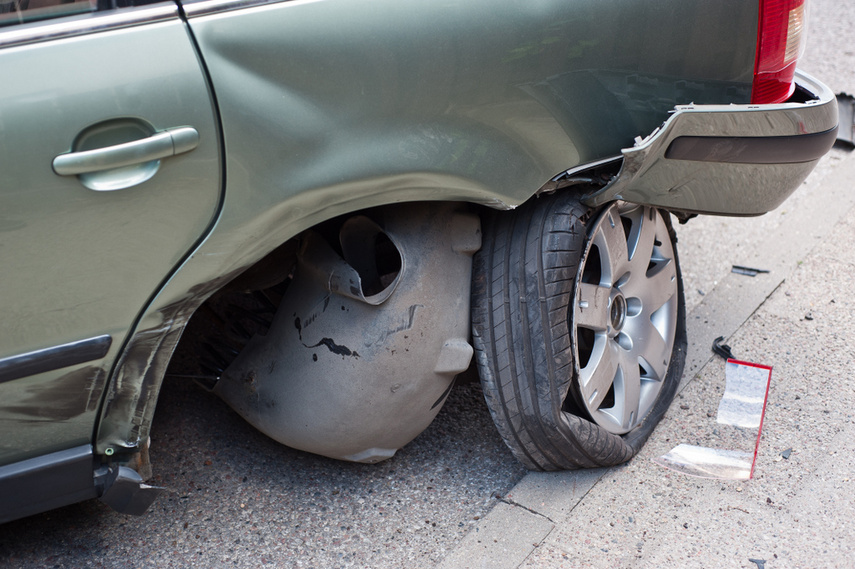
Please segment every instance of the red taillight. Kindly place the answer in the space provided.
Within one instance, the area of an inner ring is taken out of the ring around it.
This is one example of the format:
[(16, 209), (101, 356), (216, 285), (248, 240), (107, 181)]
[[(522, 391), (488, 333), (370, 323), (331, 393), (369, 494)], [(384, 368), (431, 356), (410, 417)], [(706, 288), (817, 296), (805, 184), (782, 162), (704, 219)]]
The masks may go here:
[(798, 57), (803, 53), (805, 36), (806, 12), (805, 0), (760, 0), (760, 11), (757, 49), (751, 102), (759, 104), (778, 103), (787, 100), (794, 90), (793, 80)]

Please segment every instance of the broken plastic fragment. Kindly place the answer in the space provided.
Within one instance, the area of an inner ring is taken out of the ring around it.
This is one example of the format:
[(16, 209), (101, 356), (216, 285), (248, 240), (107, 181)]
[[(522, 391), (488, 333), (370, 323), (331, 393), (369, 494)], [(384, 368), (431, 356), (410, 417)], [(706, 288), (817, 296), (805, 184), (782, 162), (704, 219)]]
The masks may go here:
[(727, 360), (735, 359), (735, 357), (730, 346), (726, 344), (720, 343), (724, 340), (724, 336), (718, 336), (713, 342), (712, 351), (716, 354)]
[(754, 277), (762, 273), (769, 273), (770, 271), (768, 270), (736, 265), (732, 265), (732, 273), (744, 275)]
[(839, 117), (839, 126), (837, 136), (837, 140), (847, 143), (850, 147), (855, 146), (855, 98), (845, 93), (840, 93), (836, 95), (837, 100)]
[(725, 392), (719, 405), (715, 426), (711, 426), (707, 440), (713, 445), (709, 447), (681, 444), (654, 461), (667, 468), (693, 476), (720, 479), (745, 480), (752, 478), (754, 469), (771, 378), (771, 367), (728, 359), (726, 366), (726, 383)]
[(751, 452), (716, 449), (685, 444), (680, 444), (668, 453), (654, 460), (657, 463), (670, 469), (690, 475), (705, 478), (744, 480), (750, 477), (752, 457)]

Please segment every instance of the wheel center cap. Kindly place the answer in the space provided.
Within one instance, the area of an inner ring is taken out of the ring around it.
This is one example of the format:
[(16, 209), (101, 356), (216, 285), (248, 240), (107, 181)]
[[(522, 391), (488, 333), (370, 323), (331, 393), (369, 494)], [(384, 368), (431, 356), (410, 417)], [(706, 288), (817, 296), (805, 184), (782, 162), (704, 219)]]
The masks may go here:
[(625, 298), (622, 294), (618, 293), (612, 299), (610, 310), (610, 325), (615, 332), (619, 332), (621, 330), (625, 323), (627, 312), (627, 303)]

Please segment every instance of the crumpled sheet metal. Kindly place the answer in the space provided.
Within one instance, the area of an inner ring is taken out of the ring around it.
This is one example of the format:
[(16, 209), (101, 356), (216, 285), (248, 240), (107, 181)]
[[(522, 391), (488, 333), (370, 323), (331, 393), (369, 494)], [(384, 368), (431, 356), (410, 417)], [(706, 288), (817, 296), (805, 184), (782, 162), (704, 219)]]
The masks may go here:
[(693, 476), (717, 479), (749, 480), (753, 475), (771, 379), (772, 367), (729, 359), (726, 364), (726, 389), (718, 408), (715, 427), (709, 435), (709, 441), (714, 447), (681, 444), (654, 461), (667, 468)]
[[(374, 463), (389, 457), (424, 430), (434, 418), (448, 394), (455, 375), (467, 369), (474, 351), (469, 344), (469, 293), (472, 255), (480, 248), (480, 225), (478, 217), (450, 204), (427, 203), (385, 208), (383, 229), (361, 215), (346, 221), (340, 233), (344, 259), (316, 232), (305, 234), (295, 276), (266, 336), (255, 336), (223, 375), (213, 390), (255, 427), (276, 440), (291, 447), (338, 459)], [(362, 292), (358, 264), (371, 265), (354, 250), (380, 232), (384, 233), (399, 251), (402, 266), (396, 278), (380, 293)]]
[(241, 268), (204, 283), (194, 286), (184, 295), (160, 309), (146, 314), (124, 351), (108, 384), (108, 389), (102, 409), (95, 447), (96, 454), (117, 456), (129, 458), (138, 452), (144, 441), (148, 438), (162, 381), (175, 348), (187, 323), (195, 311), (208, 297), (242, 272)]

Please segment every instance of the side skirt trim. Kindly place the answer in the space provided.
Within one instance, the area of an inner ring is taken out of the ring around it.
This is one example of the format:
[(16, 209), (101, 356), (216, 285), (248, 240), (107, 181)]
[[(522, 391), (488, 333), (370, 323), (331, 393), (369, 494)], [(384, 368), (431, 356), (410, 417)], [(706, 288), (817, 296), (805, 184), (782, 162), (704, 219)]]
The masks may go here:
[(107, 354), (112, 343), (112, 337), (108, 335), (103, 335), (92, 338), (78, 341), (3, 359), (0, 359), (0, 383), (6, 382), (37, 374), (104, 358)]
[(0, 523), (6, 522), (89, 499), (99, 497), (93, 475), (93, 454), (91, 445), (87, 444), (65, 450), (56, 452), (0, 467)]

